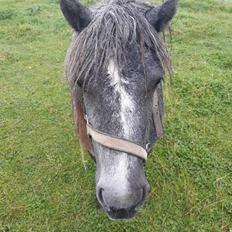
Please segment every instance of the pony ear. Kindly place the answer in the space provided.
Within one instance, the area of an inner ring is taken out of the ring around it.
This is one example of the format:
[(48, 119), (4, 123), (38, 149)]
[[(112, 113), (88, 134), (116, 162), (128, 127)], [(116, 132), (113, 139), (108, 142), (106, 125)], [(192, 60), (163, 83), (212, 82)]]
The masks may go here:
[(84, 28), (88, 26), (92, 19), (92, 12), (86, 7), (80, 4), (79, 0), (60, 0), (60, 7), (63, 14), (66, 19), (71, 26), (72, 27), (73, 27), (75, 31), (79, 32), (83, 30)]
[(146, 13), (146, 17), (148, 21), (151, 25), (153, 25), (157, 32), (162, 32), (168, 24), (172, 19), (176, 13), (178, 4), (178, 0), (168, 0), (160, 6), (156, 7), (154, 7)]

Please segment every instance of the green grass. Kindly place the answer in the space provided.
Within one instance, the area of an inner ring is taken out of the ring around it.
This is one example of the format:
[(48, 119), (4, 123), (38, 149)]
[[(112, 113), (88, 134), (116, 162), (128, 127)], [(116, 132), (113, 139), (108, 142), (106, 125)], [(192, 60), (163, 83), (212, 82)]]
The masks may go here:
[(57, 0), (0, 0), (0, 232), (8, 232), (45, 232), (105, 231), (204, 232), (228, 232), (232, 230), (232, 81), (232, 0), (181, 0), (179, 13), (173, 23), (173, 39), (170, 45), (175, 69), (175, 75), (172, 90), (166, 93), (166, 118), (165, 123), (166, 137), (157, 144), (147, 163), (146, 173), (152, 188), (151, 193), (135, 219), (129, 222), (113, 222), (96, 206), (94, 177), (95, 167), (92, 161), (87, 162), (87, 173), (84, 169), (81, 160), (79, 146), (73, 130), (68, 86), (63, 78), (63, 62), (70, 39), (71, 32), (59, 10)]

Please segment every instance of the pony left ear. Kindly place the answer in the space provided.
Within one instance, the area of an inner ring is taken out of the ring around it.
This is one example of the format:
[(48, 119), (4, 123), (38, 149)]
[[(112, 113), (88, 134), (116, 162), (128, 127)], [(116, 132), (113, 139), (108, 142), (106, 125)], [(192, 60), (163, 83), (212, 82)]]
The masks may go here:
[(88, 26), (92, 19), (92, 12), (86, 7), (85, 7), (81, 4), (80, 4), (79, 0), (60, 0), (60, 7), (66, 19), (71, 26), (72, 27), (73, 27), (75, 31), (79, 32), (83, 30), (84, 28)]
[(153, 25), (157, 32), (161, 32), (164, 31), (165, 28), (172, 19), (176, 13), (178, 4), (178, 0), (168, 0), (160, 6), (156, 7), (153, 8), (146, 13), (146, 17), (148, 21), (151, 25)]

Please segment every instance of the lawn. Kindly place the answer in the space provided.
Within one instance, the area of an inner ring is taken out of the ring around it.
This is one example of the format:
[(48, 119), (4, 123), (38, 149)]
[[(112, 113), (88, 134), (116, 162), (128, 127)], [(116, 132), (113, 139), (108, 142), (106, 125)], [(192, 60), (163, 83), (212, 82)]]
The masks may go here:
[(166, 90), (165, 103), (165, 138), (156, 145), (146, 165), (146, 174), (151, 185), (151, 193), (136, 218), (130, 221), (112, 221), (96, 206), (94, 177), (95, 173), (95, 165), (87, 156), (86, 161), (87, 171), (83, 168), (79, 145), (73, 129), (69, 89), (63, 77), (63, 62), (70, 39), (71, 31), (60, 12), (57, 0), (0, 0), (0, 232), (92, 232), (116, 231), (189, 232), (232, 232), (232, 0), (181, 0), (179, 12), (172, 25), (172, 41), (167, 37), (168, 45), (172, 54), (175, 73), (172, 86)]

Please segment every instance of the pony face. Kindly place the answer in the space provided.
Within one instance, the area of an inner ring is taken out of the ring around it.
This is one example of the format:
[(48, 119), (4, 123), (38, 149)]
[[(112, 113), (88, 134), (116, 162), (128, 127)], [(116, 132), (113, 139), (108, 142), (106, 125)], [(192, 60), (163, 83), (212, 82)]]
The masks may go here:
[[(127, 64), (122, 67), (118, 66), (117, 62), (113, 59), (109, 60), (107, 70), (99, 75), (98, 81), (89, 84), (89, 88), (84, 94), (84, 100), (89, 121), (96, 129), (105, 133), (127, 140), (131, 141), (145, 148), (147, 143), (153, 143), (156, 139), (156, 132), (154, 126), (152, 115), (152, 108), (153, 94), (156, 87), (162, 79), (163, 75), (162, 67), (158, 60), (154, 58), (155, 55), (148, 51), (145, 52), (144, 62), (145, 66), (139, 63), (140, 58), (139, 51), (135, 52), (135, 45), (133, 50), (128, 49)], [(93, 149), (97, 167), (96, 179), (97, 187), (97, 199), (112, 218), (124, 217), (132, 217), (135, 212), (135, 208), (142, 204), (150, 188), (144, 174), (144, 162), (139, 158), (127, 153), (110, 149), (93, 141)], [(143, 73), (146, 72), (146, 77)]]
[[(147, 144), (154, 144), (157, 138), (157, 132), (154, 126), (152, 108), (154, 91), (161, 85), (165, 68), (170, 71), (171, 67), (169, 57), (166, 49), (158, 34), (172, 18), (176, 11), (177, 0), (169, 0), (159, 7), (155, 7), (136, 1), (129, 1), (115, 0), (106, 5), (100, 7), (93, 13), (88, 8), (84, 7), (77, 1), (63, 0), (61, 4), (61, 8), (67, 20), (76, 32), (67, 56), (66, 65), (66, 74), (72, 90), (77, 91), (78, 89), (82, 91), (82, 103), (89, 122), (95, 129), (104, 133), (134, 142), (142, 147), (146, 147)], [(109, 148), (93, 140), (91, 150), (96, 162), (97, 169), (96, 174), (96, 195), (98, 201), (110, 218), (117, 219), (126, 219), (134, 216), (138, 207), (142, 205), (150, 189), (144, 173), (144, 161), (132, 154)], [(74, 102), (78, 101), (75, 94)]]

